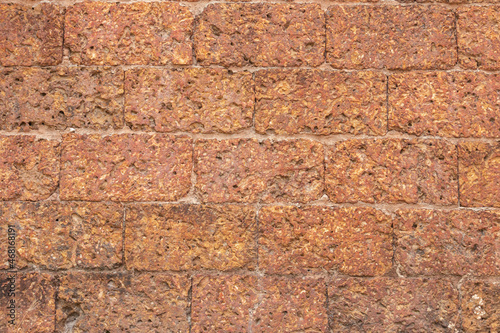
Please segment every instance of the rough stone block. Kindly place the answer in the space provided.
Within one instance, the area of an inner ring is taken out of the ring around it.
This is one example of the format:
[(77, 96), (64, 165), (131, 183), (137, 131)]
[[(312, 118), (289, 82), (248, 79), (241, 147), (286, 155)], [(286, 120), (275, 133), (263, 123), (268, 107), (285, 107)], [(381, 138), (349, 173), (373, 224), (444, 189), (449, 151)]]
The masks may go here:
[(498, 332), (500, 329), (500, 281), (497, 277), (497, 279), (490, 281), (469, 280), (464, 282), (461, 287), (462, 298), (461, 302), (462, 318), (462, 326), (465, 332)]

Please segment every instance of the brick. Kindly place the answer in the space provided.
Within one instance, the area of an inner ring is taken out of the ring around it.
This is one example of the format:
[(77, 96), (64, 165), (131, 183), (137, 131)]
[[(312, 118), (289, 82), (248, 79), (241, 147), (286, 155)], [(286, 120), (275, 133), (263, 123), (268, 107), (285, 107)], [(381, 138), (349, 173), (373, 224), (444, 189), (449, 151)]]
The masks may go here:
[[(46, 273), (35, 273), (19, 272), (15, 273), (5, 272), (0, 272), (0, 304), (2, 310), (0, 313), (0, 331), (5, 333), (24, 332), (50, 333), (54, 332), (55, 304), (55, 282), (52, 276)], [(12, 320), (8, 315), (8, 311), (7, 307), (11, 299), (15, 301), (15, 324), (13, 325), (7, 321)], [(15, 289), (15, 297), (9, 296), (8, 292), (12, 284)], [(14, 276), (13, 280), (9, 279)]]
[(341, 141), (327, 149), (325, 177), (326, 192), (332, 202), (341, 203), (353, 203), (361, 201), (371, 203), (427, 203), (441, 205), (457, 204), (458, 191), (457, 186), (457, 154), (455, 145), (443, 140), (431, 139), (427, 140), (419, 139), (356, 139), (352, 140)]
[(327, 301), (326, 296), (326, 285), (324, 280), (320, 278), (294, 278), (272, 277), (264, 277), (262, 280), (263, 297), (253, 316), (252, 332), (328, 332), (328, 322), (326, 305)]
[(55, 68), (6, 68), (0, 71), (0, 96), (4, 102), (0, 104), (0, 130), (23, 130), (38, 129), (44, 126), (51, 129), (61, 130), (71, 127), (83, 127), (95, 129), (120, 128), (123, 126), (123, 70), (116, 68), (90, 68), (59, 67)]
[(0, 191), (0, 200), (20, 200), (33, 201), (46, 199), (55, 192), (58, 186), (59, 178), (59, 164), (60, 146), (58, 142), (51, 140), (41, 139), (37, 139), (33, 136), (0, 136), (0, 182), (2, 185), (2, 191)]
[(372, 279), (352, 278), (336, 278), (331, 280), (328, 287), (329, 313), (331, 320), (331, 327), (333, 332), (454, 332), (459, 323), (459, 295), (451, 280), (445, 279), (402, 279), (381, 277)]
[(330, 7), (326, 21), (326, 60), (335, 68), (360, 69), (365, 68), (410, 69), (444, 69), (454, 67), (457, 57), (455, 27), (455, 16), (453, 10), (440, 6), (415, 5), (411, 6), (382, 5), (368, 6), (352, 6), (336, 5)]
[(123, 201), (171, 201), (176, 200), (187, 194), (191, 185), (192, 155), (192, 140), (186, 136), (174, 136), (159, 134), (150, 135), (146, 134), (119, 134), (106, 136), (75, 134), (65, 134), (63, 138), (61, 181), (60, 195), (62, 200), (79, 200), (98, 201), (102, 200)]
[(402, 274), (417, 275), (438, 275), (442, 274), (455, 275), (500, 275), (500, 210), (483, 211), (453, 210), (404, 209), (396, 211), (396, 218), (394, 222), (394, 229), (396, 240), (395, 260)]
[(123, 209), (120, 205), (111, 203), (69, 202), (48, 201), (34, 203), (24, 202), (6, 203), (0, 204), (0, 221), (5, 227), (9, 224), (15, 224), (17, 231), (16, 243), (17, 253), (16, 259), (18, 268), (32, 267), (53, 270), (77, 267), (86, 268), (114, 268), (120, 265), (122, 261), (122, 235)]
[(63, 9), (58, 6), (45, 3), (33, 6), (32, 5), (10, 4), (0, 4), (0, 11), (2, 14), (0, 17), (0, 66), (45, 66), (56, 65), (62, 61), (62, 57), (64, 13)]
[(465, 332), (498, 332), (500, 329), (500, 280), (497, 279), (492, 281), (484, 281), (472, 280), (466, 281), (462, 284), (461, 289), (462, 297), (461, 302), (462, 318), (462, 326)]
[(68, 7), (65, 19), (65, 46), (68, 50), (71, 61), (77, 64), (92, 65), (155, 65), (176, 64), (183, 65), (192, 63), (192, 44), (190, 40), (192, 34), (193, 16), (187, 8), (176, 3), (167, 2), (153, 3), (143, 2), (129, 3), (84, 2)]
[(188, 315), (189, 311), (189, 290), (191, 286), (189, 278), (184, 276), (161, 274), (144, 274), (134, 275), (126, 273), (92, 273), (76, 272), (61, 276), (56, 307), (56, 328), (58, 332), (66, 331), (96, 333), (105, 332), (185, 332), (189, 331)]
[(484, 7), (474, 6), (461, 8), (457, 8), (457, 35), (459, 63), (461, 67), (470, 69), (496, 70), (500, 69), (500, 5)]
[(260, 142), (255, 139), (230, 139), (228, 140), (199, 140), (195, 142), (195, 171), (197, 176), (196, 191), (204, 202), (244, 202), (249, 203), (262, 201), (266, 203), (284, 201), (308, 202), (317, 199), (322, 195), (323, 187), (323, 146), (319, 143), (308, 140), (271, 141), (267, 140)]
[(127, 268), (139, 270), (174, 270), (207, 269), (228, 270), (240, 268), (254, 269), (256, 265), (256, 229), (255, 212), (253, 208), (248, 206), (224, 205), (167, 205), (147, 204), (129, 206), (126, 215), (125, 247)]
[(161, 132), (184, 131), (199, 133), (233, 133), (252, 126), (253, 121), (254, 93), (252, 74), (248, 72), (233, 73), (223, 69), (212, 69), (190, 68), (182, 70), (176, 70), (149, 68), (142, 68), (126, 71), (126, 93), (125, 120), (132, 129), (153, 130)]
[(460, 205), (468, 207), (479, 207), (483, 206), (500, 207), (500, 142), (493, 144), (482, 142), (462, 142), (458, 144), (459, 161)]
[(256, 98), (255, 127), (257, 132), (262, 133), (269, 131), (279, 134), (288, 134), (309, 133), (325, 135), (346, 133), (357, 134), (384, 135), (387, 129), (386, 92), (386, 77), (383, 73), (371, 72), (336, 72), (315, 70), (289, 69), (283, 70), (274, 69), (260, 71), (255, 74), (256, 86)]
[(389, 123), (390, 129), (416, 135), (427, 135), (451, 137), (483, 137), (500, 138), (500, 117), (497, 111), (500, 107), (500, 76), (496, 74), (487, 74), (475, 72), (430, 72), (426, 73), (408, 73), (391, 75), (389, 79)]
[(278, 66), (289, 67), (305, 65), (310, 66), (318, 66), (324, 62), (325, 21), (323, 12), (318, 4), (259, 4), (209, 4), (200, 16), (194, 35), (194, 42), (196, 58), (200, 64), (205, 65), (215, 64), (226, 66)]
[(258, 289), (257, 278), (253, 276), (234, 275), (226, 276), (223, 275), (219, 276), (198, 275), (193, 278), (192, 315), (192, 325), (191, 332), (247, 332), (250, 319), (250, 314), (257, 303), (258, 299)]
[(392, 220), (382, 212), (372, 208), (337, 208), (313, 206), (299, 208), (292, 206), (268, 206), (261, 209), (259, 215), (259, 269), (271, 274), (297, 274), (329, 272), (337, 270), (345, 274), (356, 275), (381, 275), (391, 269), (393, 252), (392, 245)]

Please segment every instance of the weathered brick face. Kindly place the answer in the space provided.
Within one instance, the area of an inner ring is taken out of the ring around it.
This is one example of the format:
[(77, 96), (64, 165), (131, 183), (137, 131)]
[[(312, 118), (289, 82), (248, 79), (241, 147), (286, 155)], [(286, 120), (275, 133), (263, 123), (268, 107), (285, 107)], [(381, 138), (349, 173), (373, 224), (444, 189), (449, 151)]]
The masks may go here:
[(0, 333), (33, 333), (326, 332), (500, 332), (500, 0), (295, 0), (291, 1), (245, 0), (106, 1), (2, 0), (0, 4)]

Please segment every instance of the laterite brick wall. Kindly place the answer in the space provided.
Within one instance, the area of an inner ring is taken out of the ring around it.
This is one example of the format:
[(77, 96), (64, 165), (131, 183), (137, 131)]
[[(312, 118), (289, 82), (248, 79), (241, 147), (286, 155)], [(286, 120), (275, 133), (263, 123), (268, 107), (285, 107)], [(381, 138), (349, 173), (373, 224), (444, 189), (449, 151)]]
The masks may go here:
[(101, 2), (1, 0), (0, 11), (0, 332), (307, 332), (500, 332), (500, 5), (497, 0), (430, 1), (299, 1)]

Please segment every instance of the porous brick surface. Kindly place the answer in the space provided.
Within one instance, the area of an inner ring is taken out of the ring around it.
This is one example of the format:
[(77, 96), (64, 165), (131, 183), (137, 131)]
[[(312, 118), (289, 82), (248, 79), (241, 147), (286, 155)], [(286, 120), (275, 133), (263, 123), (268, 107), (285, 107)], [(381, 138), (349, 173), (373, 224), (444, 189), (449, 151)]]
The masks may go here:
[(464, 206), (473, 207), (489, 206), (492, 207), (500, 207), (500, 141), (492, 144), (481, 142), (462, 142), (458, 145), (459, 157), (460, 204)]
[(220, 69), (206, 69), (192, 68), (184, 70), (144, 69), (127, 70), (125, 83), (127, 92), (125, 111), (125, 119), (128, 125), (135, 129), (153, 130), (161, 132), (186, 131), (198, 133), (233, 133), (252, 126), (254, 99), (254, 94), (252, 74), (248, 72), (233, 73)]
[(333, 202), (344, 203), (366, 202), (371, 203), (385, 202), (392, 203), (427, 203), (441, 205), (457, 204), (458, 197), (457, 188), (457, 157), (456, 146), (444, 140), (392, 139), (357, 139), (340, 142), (328, 148), (326, 152), (326, 161), (325, 178), (326, 192)]
[(309, 140), (272, 141), (268, 140), (261, 142), (255, 139), (231, 139), (229, 140), (199, 140), (195, 142), (195, 170), (197, 177), (196, 189), (205, 202), (277, 202), (281, 201), (302, 202), (308, 202), (319, 198), (323, 189), (323, 145)]
[(312, 206), (301, 208), (290, 206), (271, 206), (262, 208), (259, 215), (259, 264), (261, 269), (271, 273), (302, 273), (328, 271), (335, 269), (343, 273), (353, 275), (380, 275), (388, 271), (392, 266), (392, 236), (391, 219), (385, 214), (372, 208), (335, 208)]
[[(3, 310), (0, 314), (0, 331), (7, 333), (30, 332), (50, 333), (54, 332), (55, 310), (56, 281), (53, 276), (47, 273), (30, 272), (22, 273), (0, 272), (0, 287), (2, 291), (0, 294), (0, 304)], [(9, 317), (10, 309), (8, 307), (14, 299), (15, 309), (15, 318)], [(15, 296), (9, 296), (12, 289)], [(9, 323), (13, 318), (15, 323)]]
[(371, 72), (338, 72), (314, 70), (264, 70), (256, 73), (255, 82), (256, 96), (255, 127), (257, 132), (262, 133), (269, 131), (279, 134), (287, 134), (310, 133), (326, 135), (343, 133), (381, 135), (385, 134), (387, 129), (386, 92), (386, 77), (383, 73)]
[(190, 38), (192, 33), (193, 17), (190, 11), (185, 7), (177, 3), (169, 2), (147, 2), (125, 3), (92, 2), (88, 1), (75, 4), (67, 8), (65, 18), (64, 43), (72, 62), (85, 65), (154, 65), (177, 64), (183, 65), (192, 63), (192, 45)]
[(144, 270), (172, 270), (203, 269), (228, 270), (239, 268), (255, 269), (256, 263), (256, 231), (255, 208), (248, 206), (224, 205), (152, 205), (148, 204), (129, 206), (126, 215), (125, 252), (127, 267), (131, 269)]
[(268, 4), (264, 3), (250, 4), (228, 4), (220, 3), (208, 5), (200, 16), (194, 34), (194, 44), (196, 57), (199, 63), (203, 65), (216, 64), (226, 66), (268, 66), (293, 67), (302, 65), (317, 66), (324, 62), (325, 42), (325, 21), (323, 12), (318, 4)]
[(57, 5), (46, 3), (32, 6), (30, 3), (25, 4), (0, 3), (0, 33), (0, 66), (45, 66), (56, 65), (62, 61), (63, 51), (63, 41), (64, 9)]
[[(0, 0), (0, 332), (101, 333), (142, 332), (329, 332), (500, 332), (500, 0), (300, 0), (280, 1), (258, 0), (147, 0)], [(16, 323), (8, 323), (9, 303), (16, 302)], [(9, 293), (9, 275), (16, 275), (15, 295)]]
[(356, 278), (335, 278), (330, 281), (328, 291), (329, 311), (333, 332), (400, 332), (404, 331), (425, 332), (452, 332), (459, 324), (458, 312), (459, 308), (459, 294), (455, 283), (449, 279), (422, 278), (408, 279), (400, 279), (383, 277), (368, 280)]
[(382, 5), (370, 6), (358, 6), (336, 5), (328, 9), (326, 28), (326, 59), (334, 68), (349, 68), (353, 69), (372, 68), (405, 69), (444, 69), (453, 67), (457, 58), (455, 27), (455, 14), (451, 9), (440, 6), (415, 5), (409, 6)]
[(496, 138), (500, 137), (500, 117), (498, 111), (500, 107), (500, 78), (498, 74), (490, 74), (474, 72), (434, 72), (418, 73), (414, 72), (391, 75), (389, 79), (389, 129), (415, 135), (426, 135), (452, 137)]
[(177, 200), (188, 192), (191, 184), (190, 178), (192, 166), (192, 140), (185, 136), (173, 136), (158, 134), (153, 135), (143, 134), (121, 134), (108, 136), (69, 134), (63, 137), (61, 160), (62, 165), (60, 193), (63, 200), (81, 200), (96, 201), (100, 200), (133, 201)]
[(60, 332), (71, 330), (78, 332), (121, 332), (125, 331), (136, 332), (183, 332), (189, 329), (188, 323), (190, 279), (185, 275), (151, 274), (107, 273), (94, 272), (96, 273), (68, 273), (60, 276), (55, 316), (56, 330)]
[(43, 68), (6, 68), (0, 71), (0, 95), (3, 99), (0, 103), (0, 130), (22, 130), (39, 129), (43, 127), (62, 130), (69, 127), (98, 129), (121, 128), (123, 124), (123, 71), (119, 68), (104, 68), (100, 67), (90, 68), (61, 67)]

